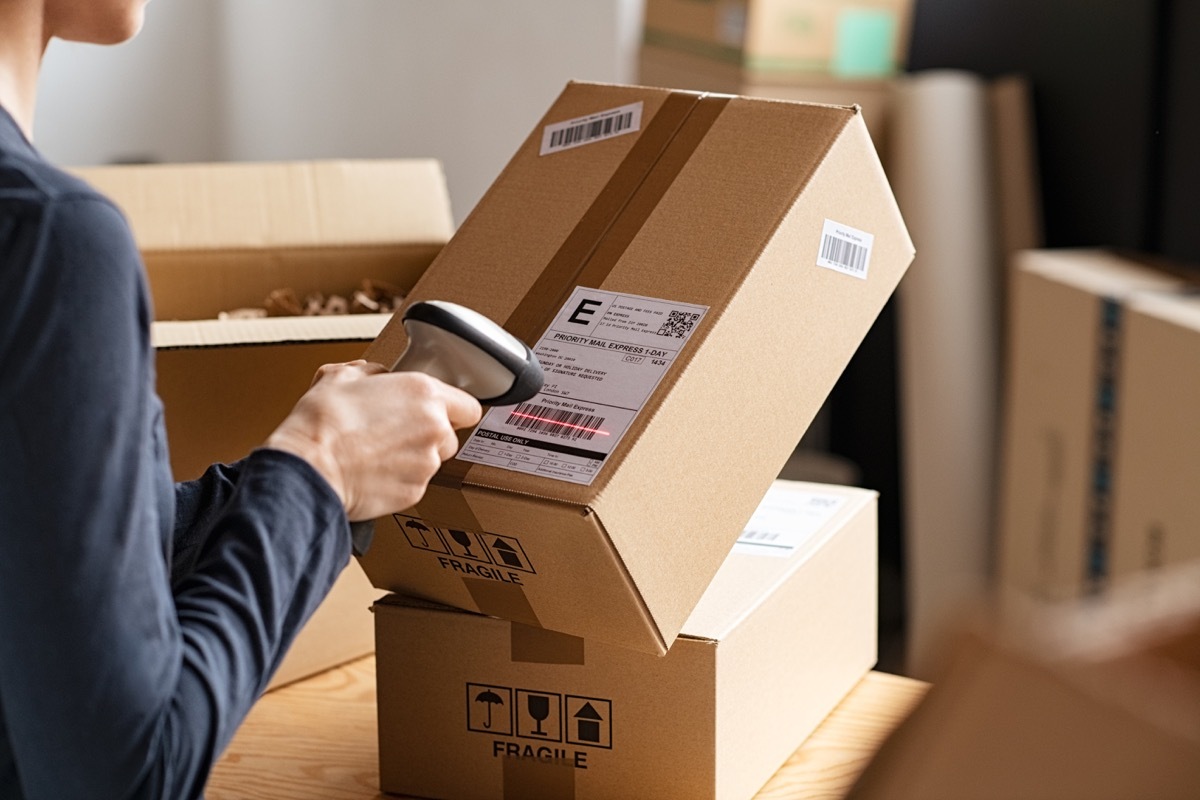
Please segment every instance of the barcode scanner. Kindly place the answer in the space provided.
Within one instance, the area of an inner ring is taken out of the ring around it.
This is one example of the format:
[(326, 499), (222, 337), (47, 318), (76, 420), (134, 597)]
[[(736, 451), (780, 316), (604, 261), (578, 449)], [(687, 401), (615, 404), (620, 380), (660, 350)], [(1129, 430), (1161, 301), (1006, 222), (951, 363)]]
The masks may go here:
[(391, 371), (416, 371), (425, 373), (467, 392), (486, 405), (501, 406), (512, 405), (528, 400), (539, 392), (543, 384), (543, 371), (535, 355), (529, 347), (487, 317), (471, 309), (449, 302), (432, 300), (412, 303), (401, 317), (410, 342)]
[[(544, 378), (540, 363), (530, 348), (490, 319), (466, 307), (449, 302), (432, 300), (413, 303), (403, 312), (402, 321), (410, 342), (391, 370), (423, 372), (467, 392), (484, 404), (496, 406), (513, 405), (530, 399), (541, 390)], [(373, 537), (374, 520), (353, 522), (350, 527), (353, 553), (359, 556), (365, 554)]]

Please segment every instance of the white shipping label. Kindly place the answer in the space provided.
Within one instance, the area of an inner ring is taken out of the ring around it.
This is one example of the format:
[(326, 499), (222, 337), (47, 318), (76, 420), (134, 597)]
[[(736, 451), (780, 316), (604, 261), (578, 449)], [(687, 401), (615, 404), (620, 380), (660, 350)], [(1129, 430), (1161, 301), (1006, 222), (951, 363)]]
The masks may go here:
[(644, 102), (639, 102), (585, 116), (548, 125), (544, 128), (539, 155), (544, 156), (553, 153), (634, 132), (640, 129)]
[(824, 527), (842, 507), (846, 500), (844, 496), (811, 492), (775, 492), (769, 491), (757, 509), (731, 552), (749, 555), (780, 557), (788, 557)]
[(592, 482), (707, 312), (709, 307), (577, 287), (534, 348), (546, 378), (541, 392), (527, 403), (490, 409), (458, 454), (459, 459), (586, 485)]
[(826, 219), (824, 223), (818, 256), (816, 261), (817, 265), (866, 280), (874, 238), (872, 234)]

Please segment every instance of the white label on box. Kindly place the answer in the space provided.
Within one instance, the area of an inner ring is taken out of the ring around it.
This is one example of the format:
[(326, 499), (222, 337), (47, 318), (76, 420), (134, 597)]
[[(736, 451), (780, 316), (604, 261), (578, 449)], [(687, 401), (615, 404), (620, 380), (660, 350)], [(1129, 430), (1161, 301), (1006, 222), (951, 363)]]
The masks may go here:
[(630, 133), (640, 129), (643, 106), (643, 102), (639, 102), (585, 116), (548, 125), (544, 128), (540, 152), (542, 156)]
[(819, 253), (816, 261), (817, 265), (866, 280), (872, 248), (874, 238), (872, 234), (826, 219), (824, 222)]
[(826, 525), (846, 502), (844, 496), (814, 492), (769, 491), (762, 501), (731, 552), (742, 554), (773, 557), (788, 557)]
[(546, 378), (541, 392), (527, 403), (490, 409), (458, 454), (459, 459), (586, 485), (592, 482), (707, 312), (709, 307), (577, 287), (534, 348)]

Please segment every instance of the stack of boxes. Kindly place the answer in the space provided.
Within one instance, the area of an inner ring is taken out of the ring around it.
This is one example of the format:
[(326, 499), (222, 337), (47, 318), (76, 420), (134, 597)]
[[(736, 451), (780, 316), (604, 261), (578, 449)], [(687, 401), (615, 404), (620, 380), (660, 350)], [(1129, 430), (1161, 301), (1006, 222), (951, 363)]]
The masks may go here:
[(489, 410), (416, 507), (378, 521), (371, 549), (342, 578), (371, 584), (345, 604), (331, 598), (302, 634), (274, 686), (362, 653), (361, 624), (375, 625), (382, 790), (424, 797), (750, 797), (876, 661), (876, 496), (869, 490), (774, 480), (913, 258), (913, 248), (858, 108), (576, 82), (568, 85), (452, 239), (438, 165), (387, 162), (122, 168), (84, 175), (126, 208), (146, 258), (160, 318), (155, 324), (160, 380), (178, 478), (191, 477), (211, 461), (236, 458), (261, 441), (303, 391), (319, 363), (362, 357), (392, 364), (408, 344), (399, 315), (211, 320), (220, 311), (257, 303), (275, 287), (342, 292), (365, 276), (400, 284), (411, 302), (434, 299), (460, 303), (493, 318), (536, 350), (547, 384), (529, 404)]
[[(547, 374), (543, 392), (525, 405), (490, 409), (415, 508), (377, 522), (373, 544), (360, 562), (374, 585), (395, 594), (376, 604), (381, 780), (385, 792), (424, 797), (751, 797), (876, 660), (875, 495), (867, 490), (773, 482), (913, 257), (913, 249), (858, 109), (635, 87), (574, 83), (567, 86), (478, 205), (414, 287), (410, 300), (444, 299), (471, 307), (501, 323), (535, 350)], [(408, 343), (397, 317), (367, 350), (366, 358), (390, 364)]]

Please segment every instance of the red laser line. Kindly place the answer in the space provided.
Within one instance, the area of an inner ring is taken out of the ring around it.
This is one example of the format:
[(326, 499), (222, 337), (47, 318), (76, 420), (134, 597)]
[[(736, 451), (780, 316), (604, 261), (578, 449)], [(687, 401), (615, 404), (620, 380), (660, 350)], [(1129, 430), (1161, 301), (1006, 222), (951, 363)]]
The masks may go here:
[(542, 417), (521, 412), (511, 412), (512, 416), (524, 418), (564, 427), (572, 428), (600, 435), (610, 435), (610, 433), (602, 430), (549, 419)]

